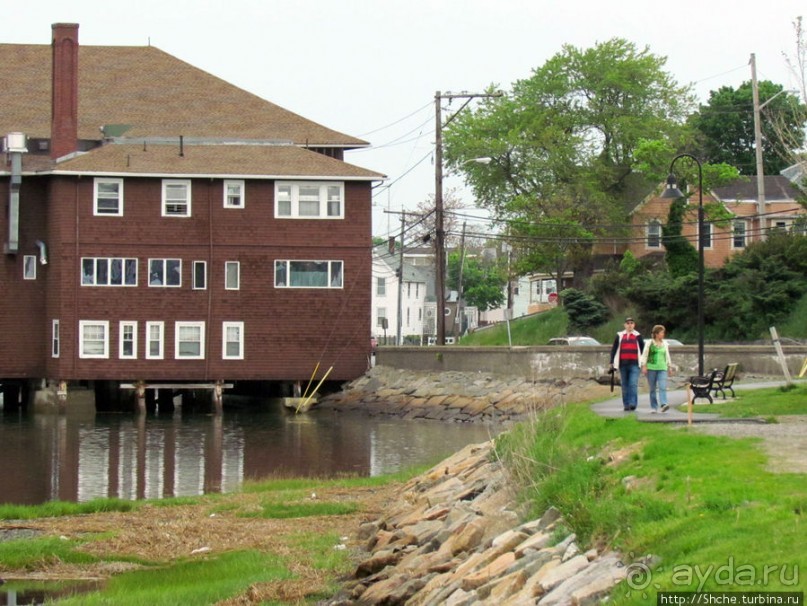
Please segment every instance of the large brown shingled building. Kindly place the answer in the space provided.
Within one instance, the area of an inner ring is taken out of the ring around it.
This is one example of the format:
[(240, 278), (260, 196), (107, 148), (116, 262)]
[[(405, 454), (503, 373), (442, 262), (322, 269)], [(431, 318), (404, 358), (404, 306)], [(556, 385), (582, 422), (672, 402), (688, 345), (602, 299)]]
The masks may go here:
[(56, 393), (79, 383), (113, 395), (121, 385), (206, 388), (215, 395), (227, 386), (254, 382), (282, 396), (297, 382), (308, 382), (318, 364), (317, 380), (329, 370), (328, 381), (350, 380), (365, 372), (370, 345), (371, 185), (384, 175), (343, 162), (344, 151), (367, 146), (365, 141), (331, 130), (238, 88), (153, 47), (79, 47), (77, 24), (54, 24), (51, 45), (0, 44), (0, 134), (4, 141), (0, 196), (6, 203), (0, 221), (4, 248), (0, 264), (0, 375), (6, 402), (26, 400), (35, 391)]

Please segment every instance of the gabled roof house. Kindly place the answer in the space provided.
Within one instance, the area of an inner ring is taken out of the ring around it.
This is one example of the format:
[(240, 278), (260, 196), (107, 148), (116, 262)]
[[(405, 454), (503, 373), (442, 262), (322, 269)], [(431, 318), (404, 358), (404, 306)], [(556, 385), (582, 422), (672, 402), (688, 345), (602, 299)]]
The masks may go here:
[(0, 258), (0, 382), (5, 388), (43, 383), (98, 382), (226, 384), (241, 381), (292, 382), (309, 379), (315, 367), (330, 368), (329, 380), (349, 380), (365, 372), (369, 353), (371, 254), (371, 185), (384, 175), (344, 162), (345, 152), (368, 143), (301, 117), (152, 47), (79, 46), (77, 24), (53, 24), (51, 45), (0, 44), (0, 135), (4, 140), (0, 187), (5, 209), (0, 215), (3, 254)]
[[(796, 231), (804, 234), (804, 221), (807, 216), (807, 210), (802, 203), (805, 195), (785, 176), (764, 176), (764, 203), (760, 205), (757, 178), (743, 178), (725, 186), (717, 187), (703, 193), (704, 207), (719, 202), (732, 216), (731, 220), (714, 222), (707, 216), (704, 225), (704, 261), (706, 266), (719, 267), (730, 257), (754, 242), (763, 240), (774, 230)], [(632, 232), (625, 247), (637, 257), (663, 254), (662, 226), (667, 223), (671, 201), (660, 197), (661, 191), (657, 190), (643, 199), (630, 213)], [(696, 190), (689, 198), (689, 205), (682, 227), (682, 233), (696, 248), (698, 240), (698, 223), (697, 219), (698, 195)], [(612, 252), (618, 252), (619, 244), (614, 244)], [(606, 246), (600, 246), (603, 253)]]

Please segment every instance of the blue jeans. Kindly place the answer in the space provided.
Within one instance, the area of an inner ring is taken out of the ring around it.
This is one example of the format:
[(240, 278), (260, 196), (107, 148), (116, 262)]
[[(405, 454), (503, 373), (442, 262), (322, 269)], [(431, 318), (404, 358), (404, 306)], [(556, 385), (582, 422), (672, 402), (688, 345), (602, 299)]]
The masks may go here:
[(651, 409), (656, 410), (661, 406), (667, 406), (667, 378), (668, 374), (666, 370), (653, 370), (647, 369), (647, 377), (650, 393), (650, 403)]
[(628, 409), (635, 409), (638, 404), (638, 383), (640, 372), (640, 367), (635, 364), (633, 365), (620, 365), (619, 369), (620, 373), (623, 408)]

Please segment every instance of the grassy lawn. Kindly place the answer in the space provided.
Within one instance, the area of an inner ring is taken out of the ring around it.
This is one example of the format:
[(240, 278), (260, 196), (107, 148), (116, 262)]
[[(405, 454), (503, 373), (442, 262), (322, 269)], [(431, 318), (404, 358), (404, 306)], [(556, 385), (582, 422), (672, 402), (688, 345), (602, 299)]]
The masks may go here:
[[(713, 413), (723, 417), (740, 418), (760, 417), (775, 421), (775, 417), (779, 415), (800, 415), (807, 414), (807, 383), (801, 382), (786, 386), (771, 388), (742, 390), (735, 385), (736, 398), (724, 400), (715, 397), (713, 404), (703, 403), (701, 399), (693, 405), (693, 411), (700, 413)], [(685, 404), (680, 410), (687, 409)]]
[[(522, 494), (537, 516), (549, 506), (557, 506), (584, 546), (615, 549), (637, 560), (630, 568), (629, 581), (622, 582), (610, 596), (616, 604), (654, 604), (658, 591), (793, 591), (803, 589), (807, 572), (804, 519), (807, 508), (807, 483), (803, 474), (774, 474), (765, 470), (765, 456), (753, 440), (703, 435), (690, 428), (638, 422), (635, 418), (607, 419), (595, 415), (584, 405), (572, 405), (544, 412), (532, 422), (521, 425), (500, 440), (499, 450), (523, 488)], [(770, 410), (792, 411), (790, 393), (772, 391), (769, 395), (747, 392), (764, 398)]]

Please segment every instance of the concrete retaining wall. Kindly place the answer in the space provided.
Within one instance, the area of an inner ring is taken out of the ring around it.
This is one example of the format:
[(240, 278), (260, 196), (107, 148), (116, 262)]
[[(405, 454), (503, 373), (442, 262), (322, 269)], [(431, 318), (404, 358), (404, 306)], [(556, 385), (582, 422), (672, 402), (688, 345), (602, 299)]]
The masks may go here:
[[(516, 375), (530, 381), (551, 379), (598, 378), (607, 372), (611, 346), (567, 347), (547, 346), (523, 347), (467, 347), (445, 346), (441, 347), (380, 347), (376, 354), (376, 361), (380, 365), (409, 370), (442, 372), (447, 371), (470, 372), (486, 372), (498, 375)], [(730, 363), (739, 362), (739, 372), (765, 376), (784, 376), (774, 346), (726, 345), (707, 345), (704, 350), (705, 370), (724, 367)], [(671, 356), (681, 375), (698, 374), (698, 348), (694, 344), (671, 348)], [(807, 346), (789, 346), (783, 348), (790, 373), (793, 377), (797, 376), (807, 355)]]

